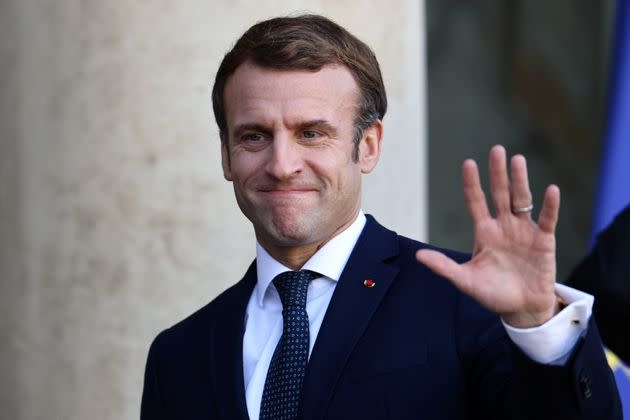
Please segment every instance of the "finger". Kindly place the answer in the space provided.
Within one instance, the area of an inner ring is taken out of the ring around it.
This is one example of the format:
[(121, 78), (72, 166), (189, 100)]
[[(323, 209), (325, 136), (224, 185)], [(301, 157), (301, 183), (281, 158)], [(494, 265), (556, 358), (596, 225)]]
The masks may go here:
[(463, 162), (462, 169), (462, 182), (465, 200), (474, 225), (482, 220), (487, 218), (490, 216), (484, 192), (483, 191), (481, 185), (479, 173), (477, 165), (475, 161), (471, 159), (468, 159)]
[(532, 204), (532, 196), (529, 185), (526, 158), (522, 155), (514, 155), (511, 160), (510, 170), (511, 184), (510, 190), (511, 192), (511, 210), (518, 216), (524, 218), (530, 218), (532, 212), (515, 212), (514, 209), (522, 209), (526, 208)]
[(490, 189), (495, 212), (497, 216), (502, 213), (511, 212), (510, 202), (509, 182), (506, 167), (506, 152), (504, 146), (498, 145), (491, 148), (489, 156), (489, 173)]
[(542, 207), (539, 214), (538, 223), (539, 228), (544, 232), (549, 233), (554, 233), (557, 223), (559, 215), (560, 199), (560, 191), (557, 185), (551, 185), (546, 188)]
[(463, 292), (467, 294), (470, 287), (469, 282), (462, 266), (442, 253), (434, 250), (422, 249), (416, 252), (416, 259), (421, 263), (425, 265), (436, 274), (447, 279)]

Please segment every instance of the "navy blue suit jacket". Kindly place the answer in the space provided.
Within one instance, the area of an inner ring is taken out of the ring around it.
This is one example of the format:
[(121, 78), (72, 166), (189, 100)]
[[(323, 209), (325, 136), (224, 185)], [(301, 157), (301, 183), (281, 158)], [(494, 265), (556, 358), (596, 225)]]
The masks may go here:
[[(337, 285), (313, 349), (306, 374), (300, 411), (302, 419), (506, 419), (511, 418), (544, 419), (620, 419), (619, 399), (612, 374), (606, 363), (596, 327), (591, 323), (585, 336), (578, 344), (567, 366), (559, 367), (541, 365), (529, 359), (512, 344), (498, 318), (458, 291), (447, 281), (415, 261), (415, 250), (428, 245), (402, 237), (378, 224), (371, 216), (368, 220)], [(242, 280), (185, 320), (159, 334), (150, 348), (146, 369), (141, 414), (142, 420), (165, 419), (247, 419), (243, 376), (242, 342), (246, 307), (256, 281), (256, 264), (252, 264)], [(451, 257), (464, 261), (466, 255), (445, 250)], [(370, 289), (363, 285), (364, 279), (372, 279), (376, 285)]]

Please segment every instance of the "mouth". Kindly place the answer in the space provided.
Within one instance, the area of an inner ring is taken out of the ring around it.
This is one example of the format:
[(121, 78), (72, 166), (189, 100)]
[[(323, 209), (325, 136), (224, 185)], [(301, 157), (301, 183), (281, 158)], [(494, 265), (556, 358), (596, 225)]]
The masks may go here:
[(316, 192), (316, 190), (308, 188), (293, 188), (291, 189), (262, 189), (258, 192), (266, 196), (277, 197), (287, 197), (300, 196), (305, 194), (312, 193)]
[(258, 188), (258, 194), (265, 199), (273, 200), (288, 201), (298, 200), (306, 198), (310, 195), (317, 193), (318, 190), (309, 185), (295, 185), (289, 186), (267, 185), (263, 185)]

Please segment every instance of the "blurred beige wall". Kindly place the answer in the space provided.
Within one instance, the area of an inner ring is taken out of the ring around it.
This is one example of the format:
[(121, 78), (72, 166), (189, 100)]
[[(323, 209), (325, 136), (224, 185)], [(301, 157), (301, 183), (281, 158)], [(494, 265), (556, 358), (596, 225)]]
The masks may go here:
[(423, 239), (425, 235), (424, 88), (424, 56), (423, 3), (414, 0), (382, 1), (155, 1), (151, 2), (6, 0), (0, 5), (0, 292), (0, 419), (137, 419), (145, 359), (150, 341), (159, 331), (194, 311), (241, 277), (255, 253), (251, 226), (235, 205), (231, 185), (223, 180), (220, 168), (219, 143), (211, 111), (210, 87), (221, 57), (244, 29), (262, 18), (299, 11), (310, 11), (329, 15), (371, 45), (380, 59), (391, 104), (385, 123), (384, 155), (378, 169), (366, 178), (364, 209), (403, 234)]

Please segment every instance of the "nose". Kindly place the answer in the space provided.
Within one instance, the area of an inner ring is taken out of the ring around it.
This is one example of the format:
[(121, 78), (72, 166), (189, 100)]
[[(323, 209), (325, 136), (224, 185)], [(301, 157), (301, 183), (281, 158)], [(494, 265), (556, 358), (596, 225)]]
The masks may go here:
[(300, 173), (302, 169), (303, 160), (302, 159), (302, 152), (299, 145), (295, 142), (291, 140), (290, 136), (281, 134), (275, 136), (270, 148), (270, 155), (266, 167), (267, 173), (274, 178), (279, 180), (288, 179)]

